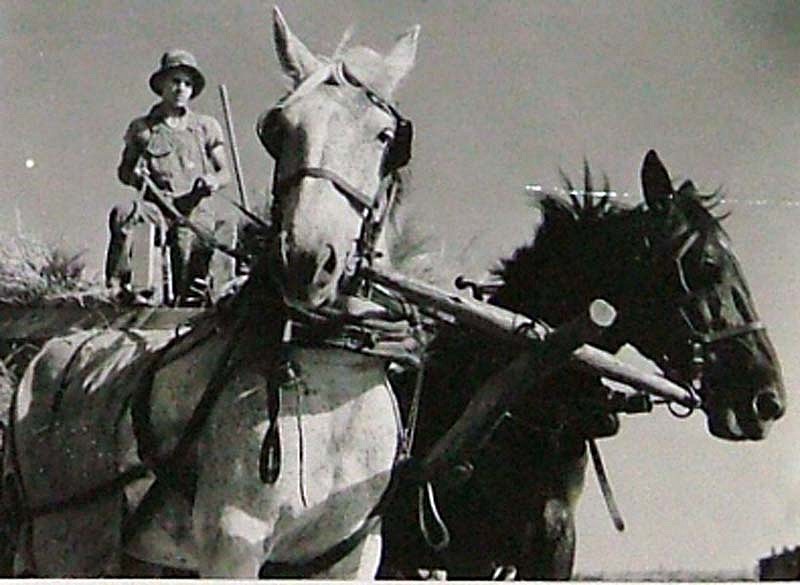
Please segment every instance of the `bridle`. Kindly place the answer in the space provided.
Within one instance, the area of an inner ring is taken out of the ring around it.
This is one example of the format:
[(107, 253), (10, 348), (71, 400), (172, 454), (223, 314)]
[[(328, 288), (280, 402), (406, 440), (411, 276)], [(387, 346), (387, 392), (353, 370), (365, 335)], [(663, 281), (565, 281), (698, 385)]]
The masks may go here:
[[(701, 234), (700, 229), (690, 229), (676, 236), (680, 240), (680, 244), (665, 254), (655, 253), (653, 262), (656, 268), (656, 273), (661, 273), (662, 279), (668, 276), (670, 266), (675, 268), (679, 285), (677, 304), (681, 319), (686, 330), (684, 344), (688, 349), (689, 363), (677, 368), (667, 362), (668, 369), (688, 381), (689, 388), (697, 397), (707, 401), (712, 390), (705, 384), (705, 367), (708, 363), (714, 347), (721, 343), (767, 330), (765, 326), (760, 320), (749, 321), (741, 325), (731, 326), (716, 330), (704, 331), (695, 323), (690, 314), (696, 300), (705, 296), (705, 290), (693, 290), (686, 275), (685, 261), (689, 252), (700, 238)], [(649, 239), (645, 236), (645, 247), (650, 247)]]
[[(259, 118), (256, 128), (261, 143), (276, 162), (273, 180), (272, 192), (276, 202), (290, 189), (306, 177), (325, 180), (331, 183), (339, 194), (346, 198), (362, 217), (361, 229), (346, 267), (344, 277), (357, 276), (363, 263), (370, 263), (376, 254), (376, 243), (396, 199), (397, 181), (395, 172), (407, 164), (411, 157), (411, 144), (413, 136), (413, 125), (391, 103), (352, 74), (343, 62), (334, 62), (322, 66), (305, 80), (291, 93)], [(370, 195), (351, 183), (336, 171), (325, 167), (301, 166), (285, 178), (278, 175), (282, 144), (279, 116), (282, 110), (310, 93), (315, 88), (329, 80), (361, 90), (371, 103), (391, 115), (396, 121), (395, 133), (391, 142), (387, 145), (382, 166), (382, 177), (376, 192)], [(278, 222), (278, 256), (285, 259), (285, 233)], [(276, 207), (273, 203), (273, 216)]]

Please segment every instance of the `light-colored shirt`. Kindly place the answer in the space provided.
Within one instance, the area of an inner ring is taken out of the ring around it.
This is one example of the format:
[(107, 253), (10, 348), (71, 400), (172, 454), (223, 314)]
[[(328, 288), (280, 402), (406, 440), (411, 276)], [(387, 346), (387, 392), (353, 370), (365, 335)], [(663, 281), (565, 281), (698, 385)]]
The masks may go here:
[(213, 150), (224, 143), (222, 128), (215, 118), (187, 110), (180, 128), (172, 128), (166, 124), (160, 104), (153, 107), (147, 114), (132, 121), (125, 135), (125, 146), (118, 169), (118, 176), (122, 182), (138, 188), (140, 183), (132, 172), (137, 164), (142, 164), (158, 187), (171, 194), (180, 195), (190, 192), (197, 178), (215, 172), (211, 156)]

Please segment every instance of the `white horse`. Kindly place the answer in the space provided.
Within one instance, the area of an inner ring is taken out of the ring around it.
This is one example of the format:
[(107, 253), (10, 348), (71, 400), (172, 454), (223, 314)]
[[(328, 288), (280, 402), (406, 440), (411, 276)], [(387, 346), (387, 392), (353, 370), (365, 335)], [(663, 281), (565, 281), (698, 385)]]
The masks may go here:
[[(409, 160), (410, 125), (388, 101), (414, 64), (419, 27), (408, 30), (385, 56), (363, 47), (342, 48), (331, 58), (318, 58), (291, 32), (277, 8), (274, 13), (274, 36), (279, 62), (293, 84), (290, 93), (258, 122), (259, 139), (276, 159), (273, 214), (276, 244), (255, 269), (244, 289), (224, 307), (194, 324), (189, 333), (93, 330), (51, 340), (27, 368), (15, 401), (6, 480), (19, 502), (16, 572), (58, 577), (130, 574), (131, 560), (197, 571), (202, 577), (259, 577), (373, 578), (380, 559), (379, 506), (389, 487), (400, 443), (401, 427), (397, 405), (385, 375), (387, 354), (408, 331), (374, 304), (355, 296), (359, 263), (372, 259), (385, 244), (382, 227), (393, 201), (396, 171)], [(366, 331), (373, 343), (357, 343)]]

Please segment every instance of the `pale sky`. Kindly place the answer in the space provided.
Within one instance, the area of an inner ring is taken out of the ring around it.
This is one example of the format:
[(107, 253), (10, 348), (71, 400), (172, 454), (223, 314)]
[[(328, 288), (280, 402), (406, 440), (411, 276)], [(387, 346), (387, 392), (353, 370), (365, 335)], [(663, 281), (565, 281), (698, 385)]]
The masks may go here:
[[(800, 3), (789, 1), (545, 1), (397, 0), (392, 2), (283, 0), (280, 5), (291, 27), (316, 53), (331, 54), (345, 28), (355, 24), (354, 42), (386, 50), (397, 35), (416, 23), (422, 26), (416, 67), (398, 93), (401, 111), (415, 123), (411, 211), (444, 241), (446, 257), (454, 261), (468, 241), (474, 243), (470, 266), (451, 266), (474, 276), (531, 237), (537, 216), (524, 202), (525, 184), (555, 185), (559, 166), (578, 177), (583, 157), (609, 175), (613, 187), (639, 201), (638, 170), (646, 150), (655, 147), (676, 178), (692, 178), (702, 189), (724, 188), (734, 215), (726, 224), (763, 318), (780, 355), (790, 398), (796, 394), (800, 375), (797, 353), (800, 229), (799, 160)], [(135, 194), (117, 183), (115, 172), (127, 123), (155, 102), (146, 83), (164, 49), (178, 46), (193, 51), (209, 82), (194, 108), (221, 118), (217, 84), (227, 84), (251, 202), (268, 185), (272, 165), (252, 132), (256, 118), (285, 91), (272, 46), (269, 1), (0, 0), (0, 229), (13, 233), (19, 216), (23, 231), (86, 252), (92, 270), (100, 271), (105, 243), (108, 208)], [(616, 534), (605, 511), (593, 473), (589, 472), (578, 518), (578, 570), (583, 572), (653, 569), (747, 569), (773, 547), (800, 545), (800, 408), (795, 402), (764, 443), (732, 445), (709, 436), (701, 415), (682, 422), (665, 413), (625, 418), (618, 437), (600, 442), (628, 531)]]

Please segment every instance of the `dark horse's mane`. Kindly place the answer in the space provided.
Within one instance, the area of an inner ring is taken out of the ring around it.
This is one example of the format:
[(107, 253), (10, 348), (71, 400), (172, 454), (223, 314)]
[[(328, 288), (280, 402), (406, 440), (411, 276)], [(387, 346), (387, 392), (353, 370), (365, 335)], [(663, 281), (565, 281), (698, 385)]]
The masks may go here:
[[(536, 196), (536, 202), (543, 216), (531, 243), (517, 249), (510, 258), (504, 259), (492, 272), (502, 284), (491, 302), (558, 325), (571, 317), (600, 293), (606, 291), (613, 297), (625, 291), (636, 292), (636, 287), (625, 287), (625, 280), (637, 268), (636, 253), (640, 244), (634, 237), (644, 237), (647, 219), (645, 203), (633, 207), (624, 205), (613, 198), (608, 184), (599, 192), (594, 191), (591, 172), (586, 165), (583, 193), (579, 193), (567, 178), (563, 178), (569, 199), (554, 193)], [(708, 194), (699, 193), (692, 182), (686, 181), (674, 194), (676, 202), (690, 224), (703, 233), (723, 230), (719, 222), (727, 216), (717, 217), (710, 212), (723, 201), (719, 191)], [(628, 227), (631, 222), (636, 223), (636, 230)]]

